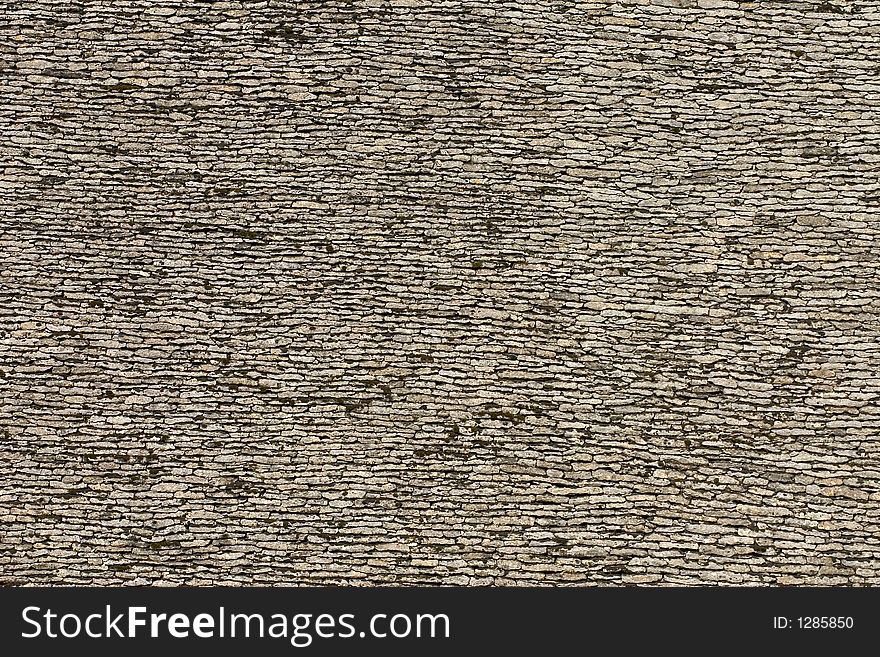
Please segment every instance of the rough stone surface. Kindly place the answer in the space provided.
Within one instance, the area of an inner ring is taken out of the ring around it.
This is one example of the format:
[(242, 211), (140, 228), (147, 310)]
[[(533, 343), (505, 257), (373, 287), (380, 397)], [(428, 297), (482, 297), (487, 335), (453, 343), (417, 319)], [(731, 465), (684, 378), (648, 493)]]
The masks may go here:
[(0, 30), (0, 584), (880, 584), (880, 10), (876, 2), (623, 1), (618, 2), (375, 0), (192, 2), (5, 2)]

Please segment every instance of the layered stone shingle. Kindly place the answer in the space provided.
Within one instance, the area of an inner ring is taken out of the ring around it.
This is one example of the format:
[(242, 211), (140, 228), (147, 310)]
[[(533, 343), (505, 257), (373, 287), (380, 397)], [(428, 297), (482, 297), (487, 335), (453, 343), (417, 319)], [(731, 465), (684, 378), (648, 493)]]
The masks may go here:
[(10, 2), (0, 18), (0, 576), (2, 584), (880, 584), (880, 225), (880, 9), (874, 2), (552, 1), (62, 2)]

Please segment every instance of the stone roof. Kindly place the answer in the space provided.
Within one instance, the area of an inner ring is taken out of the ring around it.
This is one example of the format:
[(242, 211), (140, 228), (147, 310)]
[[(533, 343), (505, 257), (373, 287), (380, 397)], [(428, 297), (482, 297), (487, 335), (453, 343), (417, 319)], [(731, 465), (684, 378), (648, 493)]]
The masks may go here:
[(197, 2), (12, 2), (0, 22), (0, 584), (880, 584), (880, 241), (880, 9), (872, 2), (358, 0)]

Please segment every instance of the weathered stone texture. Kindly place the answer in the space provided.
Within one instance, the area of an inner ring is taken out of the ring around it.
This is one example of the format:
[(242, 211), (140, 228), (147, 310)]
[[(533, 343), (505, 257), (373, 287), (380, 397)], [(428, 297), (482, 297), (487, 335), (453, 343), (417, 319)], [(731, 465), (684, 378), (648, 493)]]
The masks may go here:
[(31, 2), (6, 2), (0, 20), (0, 578), (3, 584), (418, 584), (880, 584), (880, 8), (876, 2), (554, 1), (315, 0), (310, 2)]

